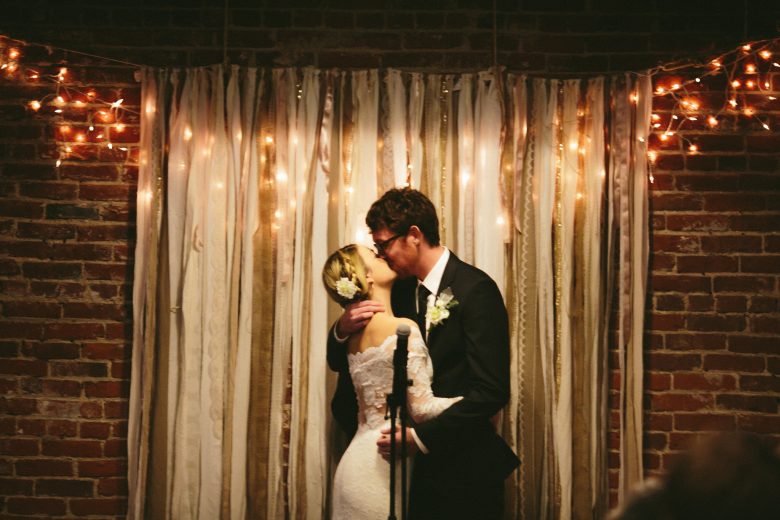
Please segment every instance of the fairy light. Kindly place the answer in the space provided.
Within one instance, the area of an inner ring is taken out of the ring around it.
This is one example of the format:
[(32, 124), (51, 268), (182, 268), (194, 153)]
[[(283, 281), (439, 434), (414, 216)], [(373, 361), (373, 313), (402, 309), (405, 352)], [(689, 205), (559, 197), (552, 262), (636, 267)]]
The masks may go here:
[[(95, 88), (81, 90), (67, 66), (57, 66), (51, 73), (42, 73), (26, 65), (22, 61), (24, 42), (19, 42), (15, 45), (7, 45), (10, 39), (0, 36), (0, 51), (4, 51), (0, 56), (0, 66), (9, 77), (13, 76), (22, 81), (47, 83), (51, 85), (53, 92), (38, 99), (31, 99), (24, 102), (26, 106), (32, 113), (41, 114), (45, 117), (53, 115), (56, 146), (59, 156), (55, 158), (56, 167), (60, 166), (65, 158), (85, 159), (68, 142), (84, 143), (94, 142), (106, 147), (110, 150), (114, 148), (109, 139), (106, 139), (107, 133), (102, 129), (95, 126), (99, 123), (118, 123), (125, 112), (138, 113), (125, 108), (123, 97), (112, 102), (101, 99)], [(75, 132), (63, 117), (68, 108), (79, 111), (79, 120), (86, 124), (82, 131)], [(114, 128), (119, 132), (124, 131), (124, 124)]]
[[(743, 119), (755, 119), (763, 130), (770, 130), (771, 114), (762, 115), (764, 110), (771, 110), (766, 103), (776, 100), (770, 80), (775, 71), (772, 67), (780, 68), (780, 63), (773, 61), (773, 46), (780, 44), (780, 39), (747, 43), (701, 64), (679, 67), (662, 65), (650, 74), (662, 71), (679, 71), (686, 68), (699, 70), (690, 75), (674, 72), (679, 76), (659, 78), (655, 81), (654, 97), (664, 97), (665, 115), (652, 113), (650, 125), (657, 137), (657, 142), (663, 146), (670, 141), (672, 136), (679, 132), (686, 153), (696, 154), (701, 151), (700, 145), (689, 140), (683, 131), (685, 124), (702, 120), (710, 131), (716, 131), (724, 126), (722, 116), (729, 113), (737, 126)], [(715, 96), (696, 98), (690, 95), (703, 90), (707, 91), (713, 86), (705, 81), (714, 76), (725, 77), (724, 92), (720, 106), (711, 106), (709, 100), (719, 98)], [(648, 150), (648, 159), (652, 165), (658, 156), (655, 150)], [(691, 131), (700, 131), (701, 127), (694, 127)]]

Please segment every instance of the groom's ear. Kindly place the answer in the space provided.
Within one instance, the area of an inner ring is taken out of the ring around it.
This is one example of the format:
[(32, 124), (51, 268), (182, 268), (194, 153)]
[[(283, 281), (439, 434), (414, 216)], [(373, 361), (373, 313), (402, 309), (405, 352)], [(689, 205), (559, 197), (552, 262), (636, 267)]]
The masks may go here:
[(418, 245), (426, 238), (422, 232), (418, 226), (412, 225), (409, 229), (407, 235), (412, 237), (414, 245)]

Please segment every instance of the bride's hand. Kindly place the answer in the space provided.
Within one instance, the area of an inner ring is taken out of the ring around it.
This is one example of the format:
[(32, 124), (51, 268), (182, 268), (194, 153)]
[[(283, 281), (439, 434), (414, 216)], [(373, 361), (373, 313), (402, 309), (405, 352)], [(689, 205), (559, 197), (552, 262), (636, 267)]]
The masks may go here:
[[(381, 430), (379, 439), (377, 441), (378, 451), (385, 460), (390, 461), (390, 444), (391, 438), (389, 426)], [(413, 436), (411, 428), (407, 427), (406, 430), (406, 450), (407, 456), (412, 456), (417, 452), (418, 448)], [(396, 432), (396, 450), (397, 458), (400, 458), (401, 436), (400, 430)]]
[(336, 332), (339, 337), (343, 337), (351, 335), (363, 329), (371, 318), (375, 313), (385, 311), (385, 307), (382, 303), (371, 300), (365, 300), (347, 305), (343, 313), (337, 323), (337, 328)]

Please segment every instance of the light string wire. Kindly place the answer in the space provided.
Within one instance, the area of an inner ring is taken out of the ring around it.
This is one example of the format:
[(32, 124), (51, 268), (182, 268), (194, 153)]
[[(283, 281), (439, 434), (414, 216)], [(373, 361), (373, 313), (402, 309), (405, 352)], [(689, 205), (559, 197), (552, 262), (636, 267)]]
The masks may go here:
[[(108, 150), (113, 150), (112, 132), (120, 135), (126, 130), (125, 114), (140, 115), (140, 112), (127, 107), (119, 89), (115, 99), (107, 100), (100, 97), (97, 89), (88, 87), (74, 79), (67, 67), (52, 64), (50, 67), (57, 70), (57, 74), (46, 74), (39, 72), (39, 68), (24, 67), (21, 61), (22, 55), (21, 48), (33, 46), (46, 49), (52, 55), (55, 49), (66, 54), (61, 61), (67, 64), (67, 54), (71, 53), (117, 63), (135, 68), (142, 68), (142, 65), (65, 48), (20, 40), (0, 35), (0, 72), (10, 79), (21, 76), (25, 82), (34, 84), (47, 83), (54, 86), (54, 91), (26, 103), (27, 108), (34, 113), (54, 114), (50, 120), (54, 123), (55, 129), (54, 139), (57, 144), (57, 155), (55, 166), (59, 168), (65, 159), (74, 158), (83, 160), (88, 158), (85, 147), (89, 145), (104, 145)], [(117, 150), (126, 154), (125, 159), (129, 159), (129, 147), (121, 145), (121, 139)], [(66, 118), (67, 115), (74, 116), (75, 121)]]
[[(762, 129), (771, 132), (770, 115), (761, 113), (761, 109), (776, 98), (773, 94), (770, 77), (771, 72), (780, 72), (780, 63), (772, 60), (772, 49), (778, 45), (780, 38), (771, 38), (744, 44), (705, 62), (688, 60), (665, 63), (643, 72), (632, 72), (637, 75), (657, 78), (653, 97), (672, 99), (672, 106), (657, 111), (669, 114), (666, 123), (658, 112), (652, 114), (651, 128), (663, 144), (676, 134), (690, 153), (700, 152), (698, 144), (680, 131), (684, 129), (692, 132), (697, 130), (690, 125), (705, 116), (708, 127), (699, 130), (722, 128), (721, 121), (728, 117), (733, 118), (734, 128), (738, 126), (740, 116), (756, 120)], [(60, 68), (58, 74), (42, 75), (32, 68), (25, 71), (28, 83), (42, 79), (56, 85), (55, 92), (28, 102), (27, 107), (35, 113), (46, 107), (55, 114), (55, 125), (59, 123), (57, 135), (59, 155), (57, 167), (68, 157), (83, 158), (72, 146), (83, 144), (103, 144), (112, 150), (111, 131), (122, 133), (125, 128), (123, 113), (138, 115), (137, 111), (127, 108), (120, 97), (112, 101), (101, 99), (94, 89), (80, 90), (65, 66)], [(21, 47), (36, 46), (47, 49), (51, 55), (53, 49), (142, 69), (140, 64), (61, 47), (20, 40), (0, 35), (0, 72), (11, 78), (21, 74)], [(701, 98), (718, 92), (699, 89), (703, 80), (724, 74), (727, 81), (722, 103), (717, 107), (704, 108)], [(87, 132), (74, 132), (63, 114), (68, 104), (73, 109), (86, 110)], [(223, 63), (227, 65), (229, 0), (224, 0)], [(492, 7), (493, 65), (497, 68), (497, 5), (493, 0)], [(696, 76), (692, 79), (659, 79), (669, 74)], [(648, 148), (648, 160), (654, 165), (659, 150)], [(694, 75), (689, 72), (704, 69), (702, 73)], [(95, 123), (104, 127), (96, 132)], [(763, 103), (758, 99), (761, 95), (767, 99)], [(120, 150), (126, 152), (128, 147), (122, 146)]]
[[(721, 123), (727, 118), (732, 118), (734, 131), (738, 128), (741, 117), (757, 121), (761, 129), (771, 131), (769, 114), (760, 111), (777, 98), (771, 83), (772, 73), (780, 73), (780, 63), (773, 59), (773, 52), (780, 43), (780, 37), (746, 43), (705, 62), (674, 62), (657, 66), (644, 74), (657, 78), (653, 97), (671, 99), (671, 108), (658, 110), (669, 114), (666, 123), (660, 114), (653, 112), (651, 126), (662, 143), (677, 134), (690, 154), (700, 152), (697, 142), (680, 132), (684, 129), (690, 132), (713, 130), (724, 127)], [(725, 79), (725, 91), (703, 89), (704, 80), (713, 78), (722, 74)], [(717, 106), (705, 107), (702, 99), (722, 93), (723, 99)], [(657, 157), (657, 150), (649, 150), (648, 155), (652, 164)], [(675, 76), (686, 72), (693, 78), (683, 80)], [(699, 128), (692, 126), (704, 117), (707, 126), (698, 123)], [(689, 74), (701, 70), (700, 74)]]

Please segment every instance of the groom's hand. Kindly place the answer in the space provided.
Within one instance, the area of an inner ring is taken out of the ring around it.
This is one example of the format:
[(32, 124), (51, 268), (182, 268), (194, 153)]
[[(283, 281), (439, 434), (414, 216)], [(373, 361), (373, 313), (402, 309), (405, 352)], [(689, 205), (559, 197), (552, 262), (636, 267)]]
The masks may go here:
[[(378, 451), (385, 460), (390, 461), (390, 454), (391, 430), (389, 426), (381, 430), (379, 439), (377, 441)], [(417, 444), (415, 443), (411, 428), (407, 427), (406, 430), (406, 450), (407, 456), (413, 456), (418, 450)], [(402, 442), (400, 428), (396, 433), (396, 453), (398, 458), (400, 458), (401, 443)]]
[(339, 337), (344, 337), (349, 336), (363, 329), (371, 318), (375, 313), (385, 311), (385, 307), (382, 303), (371, 300), (365, 300), (347, 305), (343, 313), (337, 323), (337, 328), (336, 332)]

